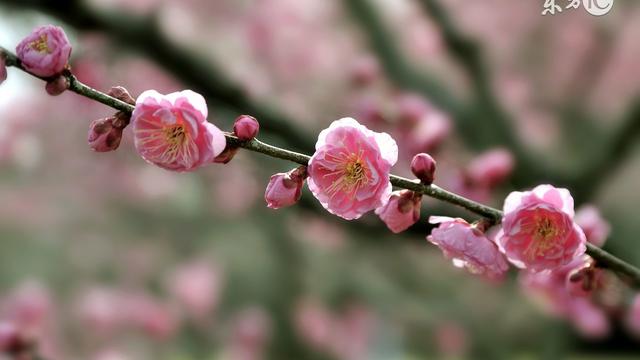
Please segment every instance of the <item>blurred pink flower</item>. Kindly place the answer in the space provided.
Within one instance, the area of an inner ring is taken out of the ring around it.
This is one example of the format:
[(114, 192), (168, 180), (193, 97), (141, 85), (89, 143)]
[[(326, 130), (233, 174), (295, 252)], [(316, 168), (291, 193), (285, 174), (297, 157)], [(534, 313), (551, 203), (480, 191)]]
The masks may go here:
[(265, 191), (265, 199), (269, 208), (276, 209), (290, 206), (298, 202), (301, 196), (301, 191), (306, 175), (306, 170), (304, 167), (300, 167), (285, 173), (279, 173), (272, 175)]
[(427, 238), (429, 241), (438, 246), (446, 257), (453, 260), (453, 264), (457, 267), (463, 267), (472, 273), (483, 275), (492, 280), (501, 280), (504, 276), (509, 267), (504, 255), (500, 253), (496, 245), (484, 235), (482, 231), (475, 226), (471, 225), (464, 220), (459, 218), (455, 218), (431, 216), (428, 221), (433, 224), (439, 224), (439, 227), (433, 229), (431, 233)]
[(577, 210), (575, 217), (575, 221), (582, 229), (586, 237), (587, 241), (599, 247), (604, 245), (610, 232), (610, 224), (602, 217), (598, 208), (592, 205), (585, 205)]
[(76, 308), (84, 327), (91, 329), (93, 333), (107, 337), (112, 335), (124, 325), (123, 302), (122, 294), (112, 289), (99, 287), (95, 287), (89, 289), (80, 296)]
[(385, 204), (392, 189), (389, 179), (390, 168), (397, 162), (398, 149), (395, 141), (387, 133), (375, 133), (351, 118), (343, 118), (332, 123), (329, 128), (322, 131), (316, 144), (316, 151), (310, 160), (308, 169), (309, 175), (308, 185), (313, 194), (329, 212), (348, 220), (357, 219), (365, 213)]
[(335, 323), (332, 346), (333, 352), (339, 359), (350, 360), (362, 360), (370, 358), (368, 350), (371, 343), (376, 326), (376, 319), (373, 313), (365, 306), (358, 304), (351, 304), (342, 316), (337, 318)]
[(310, 300), (305, 300), (297, 304), (294, 315), (294, 321), (299, 334), (310, 346), (316, 350), (327, 349), (331, 346), (332, 338), (335, 334), (334, 333), (335, 320), (333, 314), (320, 304)]
[(595, 305), (587, 299), (583, 298), (576, 298), (571, 302), (570, 319), (575, 327), (584, 338), (597, 339), (606, 337), (610, 331), (610, 324), (606, 312)]
[(640, 338), (640, 294), (636, 294), (633, 299), (628, 310), (626, 321), (627, 328), (632, 332), (632, 334), (638, 338)]
[(67, 37), (62, 28), (51, 25), (39, 26), (29, 35), (22, 40), (16, 47), (16, 52), (24, 67), (33, 74), (44, 77), (49, 77), (61, 73), (67, 65), (71, 52), (72, 48)]
[(222, 281), (222, 276), (220, 270), (216, 265), (204, 260), (199, 260), (186, 263), (178, 267), (170, 274), (169, 283), (169, 288), (172, 294), (178, 301), (189, 315), (196, 320), (206, 318), (212, 315), (218, 303), (221, 291)]
[(418, 221), (420, 217), (420, 209), (422, 196), (411, 191), (406, 190), (392, 192), (388, 202), (384, 205), (376, 209), (375, 212), (393, 233), (399, 233), (407, 229)]
[(41, 283), (33, 281), (28, 281), (23, 283), (11, 292), (3, 303), (3, 312), (6, 318), (19, 328), (29, 333), (39, 333), (47, 326), (54, 309), (49, 292)]
[(264, 358), (264, 351), (271, 335), (271, 320), (266, 312), (259, 308), (249, 308), (243, 310), (235, 316), (233, 321), (231, 338), (228, 346), (229, 360), (258, 360)]
[(149, 336), (159, 341), (166, 341), (175, 335), (179, 326), (179, 320), (169, 306), (150, 296), (145, 294), (132, 294), (124, 298), (123, 309), (127, 322), (141, 330)]
[(138, 97), (131, 121), (133, 127), (135, 146), (139, 154), (148, 162), (169, 170), (178, 171), (192, 171), (210, 162), (223, 151), (226, 145), (226, 139), (222, 131), (206, 120), (208, 111), (204, 98), (200, 95), (190, 90), (163, 95), (152, 89), (144, 92)]
[(380, 67), (376, 57), (369, 55), (358, 57), (351, 66), (350, 75), (351, 82), (355, 85), (360, 86), (365, 86), (369, 85), (373, 82), (380, 77)]
[(438, 325), (436, 328), (435, 339), (439, 352), (443, 355), (454, 358), (464, 358), (463, 356), (467, 349), (467, 332), (463, 327), (456, 323), (452, 322), (448, 322)]
[(467, 166), (466, 173), (470, 181), (477, 185), (484, 186), (491, 188), (505, 181), (511, 174), (515, 165), (513, 156), (509, 150), (501, 148), (497, 148), (483, 153), (478, 156)]
[(421, 98), (416, 96), (412, 96), (404, 99), (399, 105), (398, 114), (400, 124), (398, 132), (398, 136), (402, 141), (403, 147), (407, 152), (409, 156), (420, 152), (433, 153), (450, 134), (452, 130), (452, 126), (451, 121), (448, 116)]
[(256, 137), (259, 131), (259, 124), (257, 120), (253, 117), (248, 115), (242, 115), (237, 117), (234, 123), (233, 130), (235, 135), (241, 140), (247, 141), (252, 139)]
[(568, 190), (556, 188), (550, 185), (540, 185), (530, 191), (522, 192), (513, 192), (505, 199), (503, 225), (502, 229), (496, 237), (496, 241), (509, 260), (517, 266), (534, 271), (540, 271), (554, 268), (567, 264), (585, 252), (585, 235), (578, 225), (573, 222), (574, 211), (573, 206), (573, 199)]
[(92, 121), (89, 128), (88, 138), (87, 138), (90, 148), (97, 152), (107, 152), (115, 150), (119, 147), (122, 138), (123, 128), (115, 126), (114, 125), (118, 120), (114, 117), (108, 117), (110, 118), (98, 119)]

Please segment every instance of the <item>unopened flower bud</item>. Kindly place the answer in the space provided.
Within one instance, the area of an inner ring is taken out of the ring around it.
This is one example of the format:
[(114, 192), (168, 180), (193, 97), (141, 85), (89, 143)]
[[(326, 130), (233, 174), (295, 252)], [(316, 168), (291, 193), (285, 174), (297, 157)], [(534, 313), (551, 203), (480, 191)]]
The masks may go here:
[(436, 167), (436, 161), (428, 154), (424, 153), (420, 153), (415, 155), (411, 163), (411, 171), (423, 184), (428, 185), (432, 184), (434, 180), (435, 171)]
[(114, 86), (108, 91), (108, 95), (109, 95), (118, 99), (126, 103), (133, 105), (137, 102), (136, 101), (130, 94), (127, 89), (121, 86)]
[(61, 94), (68, 89), (70, 85), (69, 81), (67, 77), (63, 75), (59, 75), (54, 79), (48, 82), (45, 87), (47, 93), (52, 96), (56, 96)]
[(248, 115), (242, 115), (237, 118), (236, 119), (233, 127), (234, 133), (240, 140), (247, 141), (252, 139), (256, 137), (259, 131), (259, 124), (257, 120), (253, 117)]
[(88, 136), (88, 142), (90, 147), (97, 152), (106, 152), (116, 150), (120, 143), (122, 136), (123, 129), (114, 125), (115, 118), (113, 117), (94, 120), (90, 125)]
[(306, 177), (306, 168), (302, 166), (287, 173), (278, 173), (271, 176), (269, 184), (267, 186), (265, 194), (265, 199), (269, 208), (276, 209), (293, 205), (300, 199), (302, 186)]
[(422, 196), (411, 191), (407, 190), (393, 192), (387, 204), (375, 210), (375, 212), (393, 233), (397, 233), (402, 232), (414, 224), (419, 220), (421, 200)]

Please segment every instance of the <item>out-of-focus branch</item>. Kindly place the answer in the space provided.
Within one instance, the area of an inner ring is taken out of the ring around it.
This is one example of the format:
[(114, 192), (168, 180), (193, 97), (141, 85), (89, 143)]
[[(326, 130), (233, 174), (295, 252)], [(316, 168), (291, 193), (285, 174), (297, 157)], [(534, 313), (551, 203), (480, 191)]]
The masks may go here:
[(578, 201), (588, 199), (602, 187), (606, 182), (610, 175), (614, 174), (619, 167), (627, 160), (633, 149), (633, 146), (637, 144), (640, 136), (640, 98), (636, 98), (626, 113), (625, 118), (619, 128), (605, 143), (601, 148), (601, 152), (596, 155), (588, 164), (587, 168), (575, 177), (567, 180), (567, 182), (572, 189), (574, 196)]
[(309, 137), (307, 133), (296, 127), (295, 122), (267, 106), (252, 101), (242, 88), (228, 79), (223, 70), (217, 67), (211, 62), (171, 41), (159, 28), (153, 18), (145, 18), (124, 13), (96, 11), (80, 0), (0, 0), (1, 3), (17, 7), (35, 9), (56, 17), (80, 30), (101, 32), (119, 44), (139, 52), (166, 69), (180, 80), (187, 86), (200, 93), (212, 102), (223, 104), (241, 113), (250, 113), (259, 118), (263, 130), (285, 138), (288, 144), (297, 149), (307, 151), (313, 149), (313, 143), (308, 141)]
[[(390, 174), (390, 181), (395, 187), (407, 189), (445, 202), (459, 206), (488, 219), (493, 223), (499, 223), (503, 216), (502, 211), (476, 202), (441, 188), (435, 185), (425, 185), (413, 180)], [(247, 141), (241, 141), (232, 134), (224, 133), (229, 146), (237, 146), (247, 150), (264, 154), (272, 157), (290, 161), (304, 165), (308, 164), (310, 156), (273, 146), (254, 139)], [(617, 273), (627, 277), (635, 287), (640, 287), (640, 270), (632, 265), (591, 244), (587, 244), (587, 253), (593, 257), (600, 266), (608, 268)], [(113, 107), (128, 114), (132, 113), (134, 109), (133, 105), (118, 102), (114, 97), (112, 100), (110, 96), (93, 89), (81, 83), (70, 74), (67, 75), (71, 85), (70, 90), (80, 95)], [(16, 67), (29, 74), (21, 65), (20, 61), (12, 52), (0, 47), (0, 56), (4, 56), (6, 65)]]

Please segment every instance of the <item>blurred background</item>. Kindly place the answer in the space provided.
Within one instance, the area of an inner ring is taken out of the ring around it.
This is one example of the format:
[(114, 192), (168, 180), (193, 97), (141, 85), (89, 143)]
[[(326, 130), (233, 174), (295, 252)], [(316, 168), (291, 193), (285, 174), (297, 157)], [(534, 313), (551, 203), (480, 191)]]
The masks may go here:
[[(263, 194), (270, 175), (294, 168), (293, 164), (242, 151), (227, 165), (214, 165), (192, 174), (171, 173), (147, 164), (136, 155), (128, 129), (118, 152), (94, 154), (85, 143), (90, 120), (110, 116), (114, 111), (71, 93), (49, 98), (39, 80), (12, 69), (0, 92), (0, 321), (13, 322), (36, 334), (43, 358), (64, 360), (197, 359), (551, 359), (640, 358), (640, 326), (629, 326), (628, 306), (633, 292), (613, 279), (594, 312), (571, 318), (546, 311), (545, 300), (525, 290), (515, 271), (502, 284), (492, 283), (455, 268), (426, 240), (428, 215), (475, 216), (431, 199), (424, 199), (421, 222), (401, 235), (392, 235), (374, 214), (349, 223), (326, 213), (306, 190), (300, 205), (275, 211), (266, 208)], [(640, 132), (640, 2), (618, 0), (606, 16), (594, 17), (582, 8), (565, 8), (571, 1), (558, 0), (564, 11), (542, 16), (544, 1), (482, 0), (1, 0), (0, 5), (0, 45), (11, 49), (38, 24), (62, 25), (74, 46), (71, 64), (76, 77), (102, 91), (121, 84), (135, 96), (149, 88), (165, 93), (190, 88), (206, 96), (211, 121), (227, 131), (238, 114), (251, 114), (261, 122), (260, 140), (311, 154), (318, 132), (336, 119), (350, 115), (374, 130), (390, 132), (400, 145), (400, 160), (392, 172), (407, 176), (411, 155), (425, 150), (438, 159), (437, 185), (500, 208), (506, 193), (547, 182), (572, 189), (577, 207), (593, 203), (612, 227), (605, 249), (632, 263), (640, 264), (638, 205), (640, 201), (640, 151), (636, 141)]]

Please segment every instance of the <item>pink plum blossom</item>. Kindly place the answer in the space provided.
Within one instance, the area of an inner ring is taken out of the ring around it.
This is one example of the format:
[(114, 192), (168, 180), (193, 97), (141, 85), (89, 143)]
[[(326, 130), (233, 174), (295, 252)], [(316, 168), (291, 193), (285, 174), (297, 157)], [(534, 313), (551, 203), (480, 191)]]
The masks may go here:
[(465, 268), (474, 274), (480, 274), (485, 276), (490, 279), (499, 280), (503, 278), (509, 267), (504, 255), (500, 253), (496, 245), (484, 235), (481, 230), (462, 219), (436, 216), (431, 216), (428, 221), (433, 224), (439, 224), (439, 227), (433, 229), (431, 234), (426, 238), (431, 242), (439, 247), (447, 258), (452, 259), (455, 266)]
[(303, 167), (299, 167), (287, 173), (279, 173), (272, 175), (265, 191), (265, 199), (269, 208), (276, 209), (290, 206), (298, 202), (301, 196), (301, 191), (306, 175), (306, 169)]
[(72, 48), (67, 37), (62, 28), (51, 25), (45, 25), (37, 28), (17, 45), (16, 50), (17, 55), (25, 69), (36, 75), (44, 77), (50, 77), (61, 73), (67, 65), (71, 52)]
[(601, 247), (605, 242), (610, 232), (610, 225), (602, 216), (598, 208), (592, 205), (584, 205), (576, 211), (575, 222), (581, 227), (585, 234), (587, 241), (599, 247)]
[(322, 131), (316, 144), (316, 151), (309, 162), (309, 188), (322, 205), (331, 213), (348, 220), (357, 219), (365, 213), (382, 206), (388, 201), (392, 188), (389, 178), (390, 168), (397, 162), (398, 150), (396, 143), (388, 134), (373, 132), (352, 118), (343, 118), (332, 123), (329, 128)]
[(509, 260), (517, 266), (534, 271), (540, 271), (555, 268), (567, 264), (586, 251), (586, 238), (581, 228), (573, 222), (574, 211), (573, 206), (573, 199), (568, 190), (556, 188), (550, 185), (540, 185), (530, 191), (522, 192), (512, 192), (506, 199), (504, 205), (504, 217), (502, 223), (503, 227), (496, 237), (496, 241)]
[(163, 95), (154, 90), (149, 90), (144, 92), (138, 97), (131, 121), (133, 127), (135, 147), (141, 157), (148, 162), (169, 170), (178, 171), (192, 171), (210, 162), (225, 149), (226, 139), (222, 131), (212, 124), (206, 121), (208, 110), (204, 99), (201, 95), (189, 90)]
[(587, 299), (583, 298), (576, 298), (571, 304), (570, 319), (574, 326), (583, 337), (591, 339), (600, 339), (607, 336), (610, 331), (610, 324), (606, 312)]
[(418, 221), (420, 216), (421, 195), (408, 190), (403, 190), (401, 191), (396, 191), (391, 193), (389, 201), (383, 206), (375, 210), (375, 212), (383, 221), (392, 232), (399, 233), (407, 229)]

